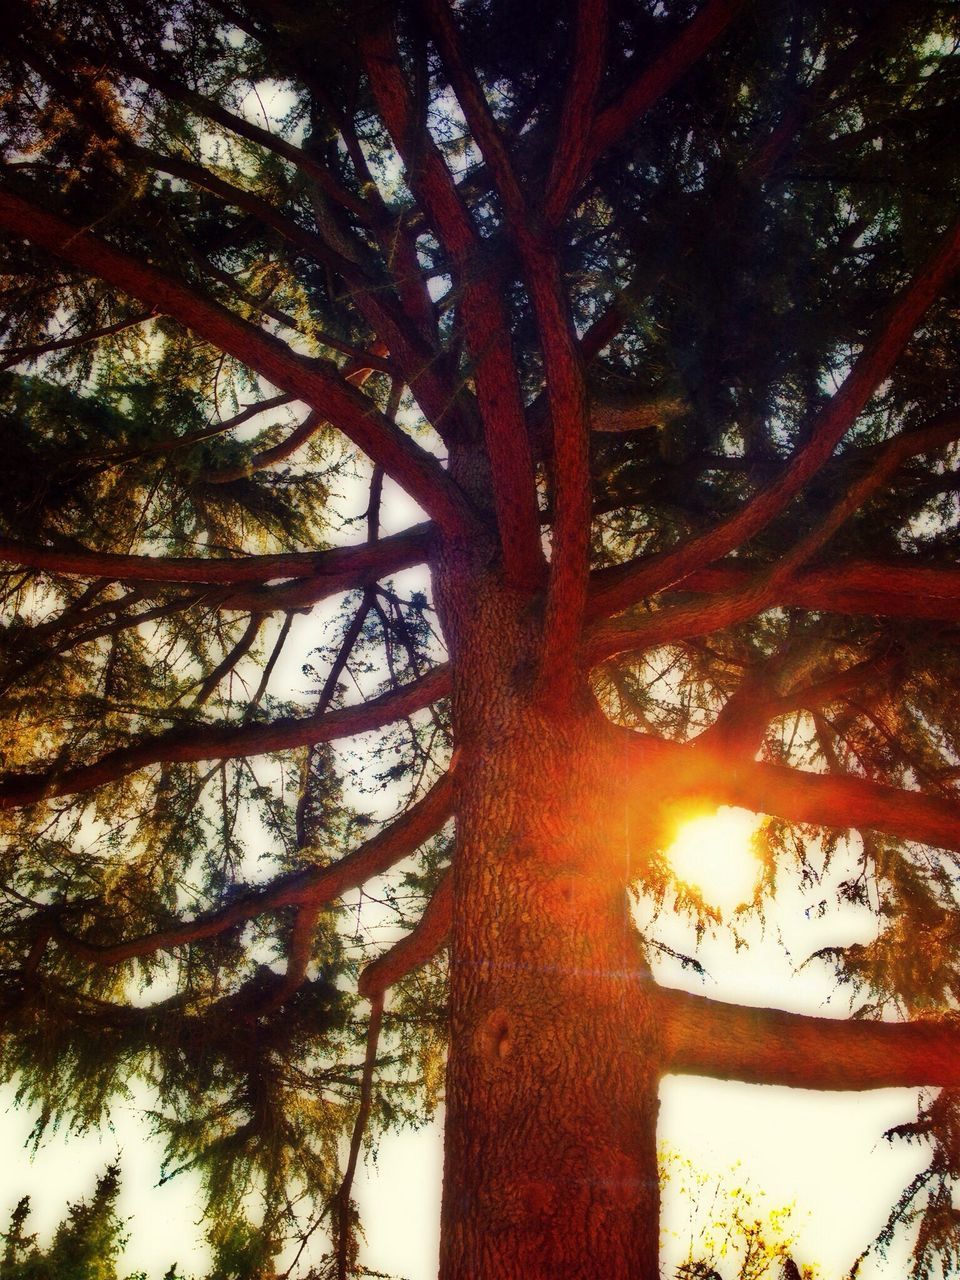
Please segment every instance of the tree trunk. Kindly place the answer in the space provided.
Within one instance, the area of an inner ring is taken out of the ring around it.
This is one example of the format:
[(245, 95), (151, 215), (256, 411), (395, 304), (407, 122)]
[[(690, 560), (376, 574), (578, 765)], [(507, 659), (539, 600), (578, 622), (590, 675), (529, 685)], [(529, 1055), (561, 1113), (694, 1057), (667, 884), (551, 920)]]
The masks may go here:
[(577, 707), (544, 707), (533, 700), (536, 623), (527, 604), (486, 575), (473, 573), (469, 592), (443, 592), (454, 574), (437, 576), (447, 633), (461, 673), (453, 695), (457, 737), (463, 749), (457, 805), (458, 842), (451, 949), (451, 1046), (448, 1070), (440, 1280), (629, 1280), (655, 1280), (658, 1274), (658, 1186), (656, 1148), (658, 1053), (646, 972), (628, 909), (629, 850), (622, 789), (606, 742), (605, 723), (585, 687)]

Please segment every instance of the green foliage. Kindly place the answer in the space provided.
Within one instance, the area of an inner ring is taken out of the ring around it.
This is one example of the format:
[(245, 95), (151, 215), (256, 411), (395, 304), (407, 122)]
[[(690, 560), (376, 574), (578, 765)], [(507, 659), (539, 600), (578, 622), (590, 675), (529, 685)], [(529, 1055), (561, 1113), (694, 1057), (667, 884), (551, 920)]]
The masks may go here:
[[(25, 1235), (23, 1229), (30, 1210), (29, 1197), (22, 1198), (13, 1212), (8, 1230), (2, 1234), (5, 1246), (0, 1269), (1, 1280), (118, 1280), (117, 1262), (126, 1240), (124, 1224), (115, 1211), (119, 1188), (119, 1167), (111, 1165), (98, 1180), (90, 1201), (79, 1201), (69, 1206), (67, 1217), (59, 1225), (48, 1250), (41, 1250), (36, 1244), (36, 1237)], [(125, 1280), (140, 1280), (137, 1276), (129, 1275)]]

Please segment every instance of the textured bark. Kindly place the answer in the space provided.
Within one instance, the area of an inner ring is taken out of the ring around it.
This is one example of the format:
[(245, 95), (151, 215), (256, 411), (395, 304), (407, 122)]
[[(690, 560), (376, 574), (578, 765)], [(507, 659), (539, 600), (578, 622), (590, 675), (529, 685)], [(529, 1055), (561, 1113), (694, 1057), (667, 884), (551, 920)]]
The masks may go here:
[(448, 1069), (440, 1280), (593, 1280), (653, 1280), (658, 1274), (658, 1197), (656, 1151), (658, 1048), (647, 977), (628, 910), (626, 887), (630, 872), (621, 788), (601, 747), (607, 729), (583, 689), (574, 704), (545, 711), (533, 695), (538, 630), (521, 599), (461, 557), (448, 552), (437, 576), (438, 600), (460, 676), (453, 693), (456, 729), (463, 753), (457, 776), (458, 843), (454, 874), (451, 944), (451, 1048)]
[(815, 1089), (845, 1090), (938, 1085), (956, 1088), (960, 1081), (960, 1027), (955, 1020), (896, 1023), (810, 1017), (774, 1009), (737, 1006), (677, 991), (661, 990), (656, 994), (662, 1023), (668, 1069), (725, 1079)]

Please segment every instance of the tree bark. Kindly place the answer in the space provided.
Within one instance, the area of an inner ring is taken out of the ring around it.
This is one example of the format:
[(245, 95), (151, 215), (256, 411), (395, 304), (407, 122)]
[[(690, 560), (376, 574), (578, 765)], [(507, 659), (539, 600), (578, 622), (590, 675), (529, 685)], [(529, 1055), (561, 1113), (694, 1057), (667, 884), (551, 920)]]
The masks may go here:
[(448, 1066), (440, 1280), (655, 1280), (658, 1274), (657, 1088), (660, 1056), (648, 977), (630, 918), (626, 889), (630, 875), (622, 787), (609, 768), (603, 721), (584, 688), (574, 705), (561, 708), (534, 697), (538, 622), (519, 595), (448, 550), (436, 576), (441, 613), (460, 676), (453, 691), (456, 731), (463, 753), (455, 784), (458, 834), (451, 939), (451, 1048)]

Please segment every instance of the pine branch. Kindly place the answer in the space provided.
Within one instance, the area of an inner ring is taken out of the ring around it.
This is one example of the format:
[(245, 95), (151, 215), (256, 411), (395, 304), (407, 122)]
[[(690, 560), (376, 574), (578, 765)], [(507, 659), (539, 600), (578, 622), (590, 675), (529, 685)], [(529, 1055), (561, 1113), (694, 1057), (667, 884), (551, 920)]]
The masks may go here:
[(846, 775), (821, 775), (785, 766), (737, 759), (735, 769), (725, 754), (694, 743), (682, 744), (618, 729), (615, 739), (625, 757), (627, 794), (642, 794), (640, 817), (648, 818), (652, 776), (659, 778), (666, 800), (700, 797), (713, 805), (738, 806), (791, 821), (846, 830), (866, 830), (953, 851), (960, 851), (960, 802)]
[(16, 348), (7, 348), (1, 351), (0, 371), (8, 369), (26, 361), (34, 360), (44, 355), (73, 349), (99, 341), (106, 337), (110, 337), (136, 327), (155, 317), (157, 313), (151, 310), (137, 313), (130, 317), (77, 335), (71, 338), (53, 339), (47, 342)]
[[(431, 525), (423, 524), (373, 543), (312, 552), (292, 552), (219, 559), (204, 557), (151, 557), (55, 547), (31, 546), (0, 537), (0, 562), (32, 568), (53, 574), (135, 582), (232, 584), (249, 583), (263, 584), (281, 578), (310, 579), (311, 588), (321, 592), (315, 599), (340, 591), (346, 591), (423, 561), (428, 556), (432, 535)], [(243, 608), (235, 602), (221, 607)]]
[(538, 325), (546, 385), (546, 400), (551, 420), (554, 503), (551, 563), (547, 595), (540, 682), (559, 702), (569, 697), (576, 672), (576, 657), (586, 599), (590, 528), (589, 438), (587, 400), (582, 364), (566, 291), (555, 249), (541, 230), (522, 191), (509, 154), (478, 77), (467, 60), (447, 0), (423, 0), (452, 85), (468, 123), (487, 164), (504, 207), (507, 224), (519, 253)]
[[(99, 55), (116, 65), (117, 70), (138, 79), (170, 100), (180, 102), (189, 107), (194, 113), (219, 125), (228, 132), (244, 138), (285, 159), (309, 179), (317, 184), (325, 193), (362, 222), (371, 222), (371, 210), (362, 198), (343, 187), (326, 168), (301, 149), (275, 133), (269, 131), (226, 109), (221, 104), (184, 85), (168, 70), (160, 69), (132, 56), (125, 49), (116, 61), (111, 52)], [(95, 59), (98, 51), (90, 50)]]
[(313, 912), (385, 872), (438, 832), (453, 813), (453, 769), (449, 770), (420, 801), (348, 855), (329, 865), (306, 867), (230, 903), (227, 907), (152, 933), (106, 945), (88, 943), (58, 926), (52, 935), (60, 945), (93, 964), (108, 967), (217, 936), (238, 925), (290, 906)]
[(372, 1000), (381, 998), (387, 989), (434, 956), (446, 942), (451, 928), (453, 907), (453, 890), (452, 869), (446, 869), (424, 911), (414, 928), (384, 953), (365, 967), (360, 976), (358, 987), (359, 995)]
[(30, 241), (117, 288), (152, 305), (262, 375), (275, 386), (296, 396), (325, 416), (401, 485), (447, 532), (470, 533), (476, 521), (464, 496), (436, 460), (385, 418), (367, 398), (344, 382), (337, 371), (324, 361), (302, 359), (283, 344), (178, 281), (112, 247), (107, 242), (5, 189), (0, 192), (0, 227)]
[(575, 193), (587, 163), (597, 99), (605, 67), (608, 32), (608, 0), (582, 0), (576, 7), (576, 31), (569, 78), (547, 182), (543, 213), (545, 224), (556, 227), (560, 224)]
[(719, 38), (744, 6), (745, 0), (708, 0), (702, 9), (650, 66), (644, 69), (618, 100), (602, 110), (595, 120), (585, 152), (585, 167), (589, 166), (605, 151), (618, 142), (651, 107), (656, 104)]
[(797, 448), (774, 481), (748, 501), (737, 513), (671, 551), (639, 560), (618, 569), (618, 591), (611, 590), (606, 608), (611, 613), (677, 582), (746, 542), (773, 520), (822, 467), (884, 379), (889, 375), (921, 320), (960, 266), (960, 222), (954, 223), (941, 239), (925, 264), (899, 294), (839, 388), (813, 422), (804, 443)]
[(438, 237), (454, 263), (461, 292), (459, 307), (473, 370), (493, 478), (494, 502), (507, 577), (515, 585), (528, 588), (538, 585), (543, 573), (533, 460), (526, 428), (523, 401), (510, 341), (510, 328), (496, 280), (480, 260), (482, 243), (441, 154), (427, 131), (418, 127), (391, 29), (385, 25), (364, 39), (363, 52), (379, 113), (404, 163), (407, 180), (429, 216)]
[(0, 809), (23, 807), (51, 798), (81, 793), (120, 779), (152, 764), (246, 757), (328, 742), (370, 731), (407, 716), (446, 696), (449, 690), (449, 670), (440, 665), (416, 681), (364, 703), (313, 716), (283, 718), (265, 724), (209, 725), (175, 730), (122, 746), (89, 763), (27, 773), (12, 773), (0, 777)]

